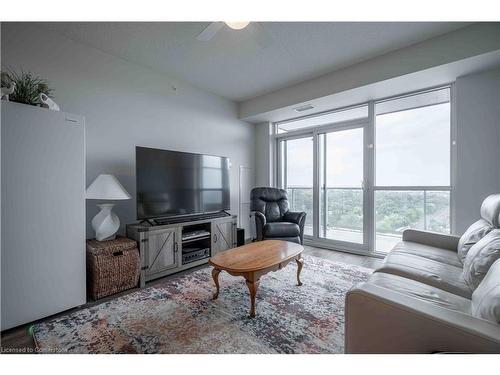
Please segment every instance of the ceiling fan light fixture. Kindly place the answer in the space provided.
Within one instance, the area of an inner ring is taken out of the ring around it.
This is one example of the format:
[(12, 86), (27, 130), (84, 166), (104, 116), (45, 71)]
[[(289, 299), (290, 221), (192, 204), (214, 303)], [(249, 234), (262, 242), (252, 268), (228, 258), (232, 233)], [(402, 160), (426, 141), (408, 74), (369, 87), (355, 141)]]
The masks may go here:
[(226, 25), (232, 29), (236, 30), (240, 30), (243, 29), (248, 26), (250, 22), (246, 21), (241, 21), (237, 22), (224, 22)]

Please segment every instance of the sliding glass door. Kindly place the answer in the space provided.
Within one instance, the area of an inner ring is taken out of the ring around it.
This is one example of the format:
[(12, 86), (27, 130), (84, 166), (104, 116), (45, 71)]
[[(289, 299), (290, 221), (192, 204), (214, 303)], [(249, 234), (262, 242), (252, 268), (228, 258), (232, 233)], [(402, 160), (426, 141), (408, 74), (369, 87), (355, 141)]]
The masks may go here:
[(287, 190), (291, 208), (295, 211), (305, 211), (307, 215), (305, 237), (314, 241), (321, 241), (342, 247), (360, 250), (367, 250), (369, 237), (365, 231), (366, 225), (365, 207), (366, 195), (364, 174), (366, 161), (364, 149), (368, 113), (367, 106), (352, 110), (336, 112), (317, 119), (305, 119), (279, 126), (280, 134), (277, 138), (278, 153), (278, 186)]
[(448, 233), (452, 230), (453, 157), (453, 135), (451, 111), (451, 87), (444, 87), (373, 102), (351, 108), (298, 118), (275, 124), (274, 132), (277, 148), (277, 185), (288, 191), (291, 208), (295, 211), (305, 211), (307, 215), (305, 234), (310, 243), (347, 251), (385, 253), (401, 240), (404, 229), (413, 228)]
[(330, 240), (352, 244), (364, 245), (365, 241), (364, 230), (364, 151), (364, 127), (357, 125), (351, 128), (329, 131), (318, 135), (319, 156), (320, 196), (320, 224), (319, 237)]
[(313, 235), (313, 220), (314, 216), (313, 201), (313, 174), (314, 168), (313, 139), (312, 136), (281, 140), (279, 145), (281, 164), (281, 181), (280, 185), (287, 191), (291, 211), (302, 211), (307, 213), (304, 234), (311, 236)]

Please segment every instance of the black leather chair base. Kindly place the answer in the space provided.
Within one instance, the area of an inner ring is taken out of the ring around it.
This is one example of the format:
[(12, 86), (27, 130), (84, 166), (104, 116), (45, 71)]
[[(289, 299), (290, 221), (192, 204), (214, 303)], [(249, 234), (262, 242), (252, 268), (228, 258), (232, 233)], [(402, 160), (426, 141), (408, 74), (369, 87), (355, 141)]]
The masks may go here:
[(275, 237), (300, 237), (300, 229), (298, 225), (294, 223), (284, 222), (274, 222), (265, 224), (264, 229), (264, 236), (268, 238)]

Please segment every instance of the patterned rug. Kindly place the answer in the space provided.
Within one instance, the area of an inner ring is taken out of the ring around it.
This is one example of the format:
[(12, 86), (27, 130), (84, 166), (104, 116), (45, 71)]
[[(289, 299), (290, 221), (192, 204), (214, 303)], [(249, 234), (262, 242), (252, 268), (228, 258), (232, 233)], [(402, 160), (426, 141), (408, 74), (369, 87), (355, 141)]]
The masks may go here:
[(220, 274), (221, 291), (218, 300), (211, 300), (214, 288), (209, 267), (192, 272), (89, 308), (84, 309), (34, 326), (33, 332), (38, 349), (42, 352), (75, 353), (343, 353), (344, 337), (344, 298), (347, 291), (355, 284), (365, 280), (372, 269), (330, 261), (310, 256), (304, 256), (305, 263), (301, 274), (302, 286), (296, 286), (296, 264), (292, 261), (285, 269), (262, 276), (257, 296), (257, 316), (253, 320), (248, 316), (250, 303), (247, 289), (243, 278), (231, 276), (224, 272)]

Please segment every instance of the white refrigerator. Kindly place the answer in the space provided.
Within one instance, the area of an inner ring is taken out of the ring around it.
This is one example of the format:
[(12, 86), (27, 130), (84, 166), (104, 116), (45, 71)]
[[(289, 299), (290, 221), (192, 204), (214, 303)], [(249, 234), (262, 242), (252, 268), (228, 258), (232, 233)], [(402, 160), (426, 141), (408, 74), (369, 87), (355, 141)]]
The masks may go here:
[(84, 304), (86, 300), (85, 252), (85, 136), (84, 117), (27, 105), (2, 101), (1, 108), (1, 331), (5, 330)]

